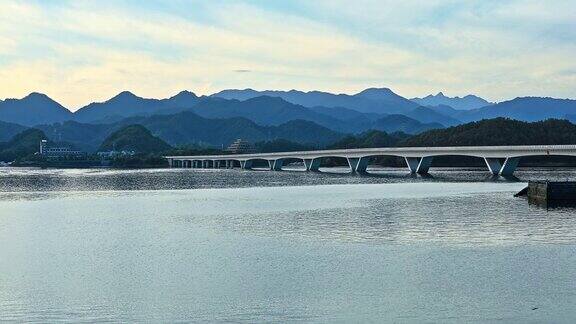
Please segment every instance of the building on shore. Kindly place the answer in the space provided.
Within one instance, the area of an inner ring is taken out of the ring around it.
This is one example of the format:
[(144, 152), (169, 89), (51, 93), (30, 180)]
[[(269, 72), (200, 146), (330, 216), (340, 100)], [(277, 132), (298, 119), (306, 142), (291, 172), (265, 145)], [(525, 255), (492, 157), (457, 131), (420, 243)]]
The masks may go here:
[(232, 154), (244, 154), (255, 153), (256, 151), (254, 147), (248, 141), (241, 139), (236, 139), (225, 151)]
[(39, 153), (42, 157), (44, 157), (49, 160), (81, 160), (87, 158), (87, 153), (83, 151), (75, 150), (71, 149), (68, 147), (55, 147), (49, 146), (47, 140), (41, 140), (40, 144)]

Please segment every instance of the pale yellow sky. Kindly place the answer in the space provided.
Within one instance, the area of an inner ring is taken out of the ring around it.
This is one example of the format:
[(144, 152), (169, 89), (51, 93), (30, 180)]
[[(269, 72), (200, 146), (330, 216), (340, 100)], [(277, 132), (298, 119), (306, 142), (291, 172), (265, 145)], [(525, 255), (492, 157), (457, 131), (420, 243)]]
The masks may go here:
[(555, 1), (554, 7), (545, 1), (473, 1), (459, 2), (436, 0), (426, 1), (338, 1), (175, 1), (167, 2), (145, 1), (21, 1), (5, 0), (0, 3), (0, 98), (20, 98), (33, 91), (44, 92), (73, 111), (93, 101), (103, 101), (126, 89), (144, 97), (169, 97), (184, 89), (200, 94), (209, 94), (226, 88), (291, 89), (353, 93), (368, 87), (388, 87), (406, 97), (420, 96), (441, 91), (449, 95), (476, 94), (494, 101), (529, 95), (576, 98), (576, 4), (572, 1)]

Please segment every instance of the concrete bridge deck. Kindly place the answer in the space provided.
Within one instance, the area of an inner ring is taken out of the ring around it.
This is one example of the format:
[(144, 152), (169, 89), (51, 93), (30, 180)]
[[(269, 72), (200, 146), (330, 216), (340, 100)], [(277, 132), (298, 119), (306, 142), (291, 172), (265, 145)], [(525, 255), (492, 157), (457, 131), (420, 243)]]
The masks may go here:
[(516, 169), (521, 158), (527, 156), (576, 156), (576, 145), (532, 145), (530, 146), (482, 146), (442, 147), (401, 147), (348, 149), (287, 152), (242, 154), (207, 155), (201, 156), (165, 156), (171, 167), (194, 168), (219, 168), (223, 167), (230, 168), (238, 165), (243, 169), (251, 169), (255, 160), (267, 160), (270, 170), (281, 170), (285, 160), (290, 159), (299, 159), (303, 161), (307, 171), (318, 171), (322, 158), (336, 157), (345, 158), (348, 162), (351, 172), (365, 172), (369, 162), (370, 158), (381, 156), (394, 156), (404, 158), (410, 172), (424, 174), (428, 172), (434, 157), (443, 156), (466, 156), (483, 158), (490, 172), (496, 175), (512, 175)]

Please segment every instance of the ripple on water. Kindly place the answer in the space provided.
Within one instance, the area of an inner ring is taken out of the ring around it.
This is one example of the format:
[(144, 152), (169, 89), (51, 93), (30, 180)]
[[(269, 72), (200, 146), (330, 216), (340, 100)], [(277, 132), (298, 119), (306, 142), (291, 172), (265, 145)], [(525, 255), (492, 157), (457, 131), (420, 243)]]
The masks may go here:
[(502, 320), (508, 322), (573, 322), (576, 318), (576, 265), (576, 216), (573, 209), (547, 210), (529, 206), (525, 200), (511, 197), (529, 179), (574, 179), (574, 171), (520, 170), (521, 183), (489, 178), (484, 170), (433, 169), (433, 177), (413, 177), (398, 169), (383, 169), (370, 176), (295, 172), (244, 172), (236, 170), (42, 170), (0, 169), (0, 321), (29, 322), (210, 322), (461, 322)]

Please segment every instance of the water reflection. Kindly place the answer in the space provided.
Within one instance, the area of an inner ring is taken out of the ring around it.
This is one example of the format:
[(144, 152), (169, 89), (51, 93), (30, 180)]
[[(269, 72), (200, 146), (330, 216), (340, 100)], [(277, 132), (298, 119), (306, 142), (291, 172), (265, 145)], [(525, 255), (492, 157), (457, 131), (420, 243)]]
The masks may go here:
[(303, 211), (280, 213), (276, 212), (256, 215), (240, 213), (235, 215), (223, 215), (213, 221), (230, 231), (241, 231), (270, 236), (305, 236), (313, 239), (340, 240), (351, 242), (388, 243), (396, 244), (433, 242), (446, 244), (481, 245), (513, 245), (540, 242), (546, 242), (551, 244), (576, 242), (576, 224), (575, 211), (569, 208), (549, 210), (529, 206), (525, 200), (512, 198), (512, 192), (484, 193), (467, 192), (465, 187), (460, 195), (439, 196), (431, 198), (394, 198), (365, 200), (357, 207), (307, 210)]
[(513, 245), (533, 242), (572, 243), (576, 241), (576, 223), (575, 210), (570, 208), (547, 209), (530, 206), (525, 199), (515, 198), (513, 194), (525, 187), (523, 183), (430, 183), (363, 184), (286, 187), (152, 191), (79, 191), (0, 193), (0, 201), (15, 202), (6, 206), (16, 214), (21, 213), (22, 204), (32, 207), (31, 202), (46, 200), (36, 208), (47, 210), (96, 210), (114, 215), (125, 209), (136, 215), (171, 219), (189, 226), (200, 226), (211, 230), (277, 237), (303, 237), (316, 240), (334, 240), (354, 242), (409, 244), (426, 242), (447, 244), (490, 245)]

